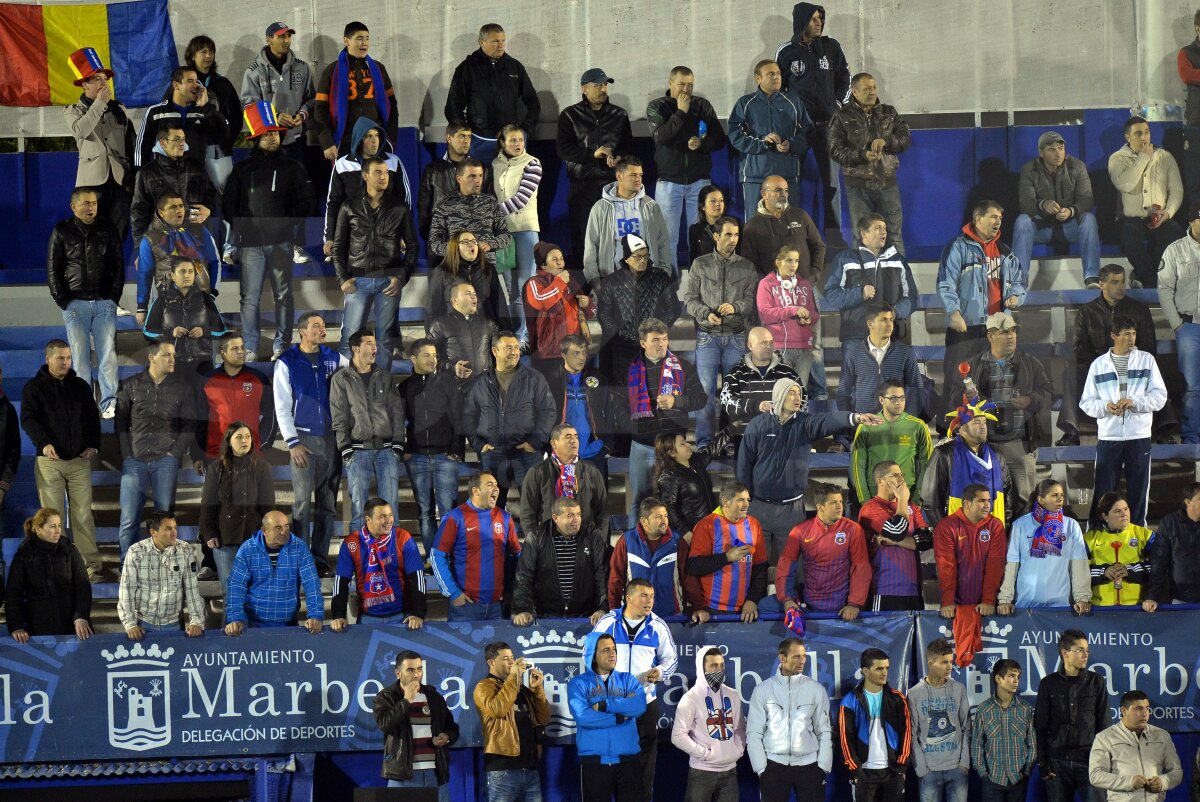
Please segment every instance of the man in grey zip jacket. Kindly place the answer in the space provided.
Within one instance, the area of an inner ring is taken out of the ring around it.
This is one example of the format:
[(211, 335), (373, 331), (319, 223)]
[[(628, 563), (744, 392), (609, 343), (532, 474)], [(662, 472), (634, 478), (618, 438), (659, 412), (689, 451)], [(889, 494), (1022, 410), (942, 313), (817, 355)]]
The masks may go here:
[(779, 671), (759, 684), (752, 694), (746, 726), (746, 748), (752, 768), (759, 777), (763, 802), (785, 802), (794, 789), (797, 800), (825, 799), (825, 777), (832, 769), (832, 731), (829, 714), (829, 698), (824, 686), (803, 674), (806, 658), (806, 647), (800, 639), (789, 636), (779, 643)]
[(1108, 802), (1163, 802), (1169, 790), (1182, 783), (1184, 771), (1169, 732), (1150, 724), (1150, 700), (1144, 691), (1130, 690), (1120, 698), (1120, 721), (1097, 734), (1090, 751), (1089, 780), (1094, 788), (1106, 790)]
[(374, 332), (361, 328), (349, 337), (352, 357), (349, 365), (340, 369), (331, 377), (329, 394), (331, 417), (337, 445), (346, 472), (351, 500), (351, 531), (358, 531), (364, 526), (364, 506), (368, 498), (371, 479), (375, 478), (378, 496), (395, 509), (406, 431), (404, 402), (393, 376), (375, 364), (378, 346)]
[(593, 289), (598, 288), (599, 281), (618, 270), (622, 257), (620, 244), (623, 237), (631, 234), (640, 237), (648, 244), (651, 263), (673, 276), (678, 274), (676, 255), (672, 252), (668, 227), (661, 208), (654, 199), (647, 195), (642, 182), (643, 170), (641, 161), (635, 157), (624, 157), (616, 167), (616, 181), (607, 185), (603, 190), (601, 199), (593, 205), (587, 223), (583, 260), (585, 277)]
[(274, 105), (279, 123), (288, 129), (283, 138), (283, 144), (292, 158), (302, 159), (302, 136), (315, 104), (315, 85), (310, 65), (291, 53), (292, 38), (296, 31), (283, 22), (274, 22), (265, 30), (265, 46), (245, 70), (240, 92), (242, 108), (260, 101), (268, 101)]

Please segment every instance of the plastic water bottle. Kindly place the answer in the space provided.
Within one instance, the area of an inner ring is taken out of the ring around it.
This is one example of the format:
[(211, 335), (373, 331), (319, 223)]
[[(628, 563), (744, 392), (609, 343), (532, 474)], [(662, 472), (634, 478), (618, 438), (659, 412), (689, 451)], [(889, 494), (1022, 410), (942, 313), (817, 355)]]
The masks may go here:
[(964, 403), (969, 404), (979, 397), (979, 392), (976, 384), (970, 375), (970, 367), (969, 363), (964, 361), (958, 364), (958, 369), (964, 385)]
[(707, 125), (705, 121), (701, 120), (698, 126), (698, 135), (700, 139), (706, 138), (707, 133)]

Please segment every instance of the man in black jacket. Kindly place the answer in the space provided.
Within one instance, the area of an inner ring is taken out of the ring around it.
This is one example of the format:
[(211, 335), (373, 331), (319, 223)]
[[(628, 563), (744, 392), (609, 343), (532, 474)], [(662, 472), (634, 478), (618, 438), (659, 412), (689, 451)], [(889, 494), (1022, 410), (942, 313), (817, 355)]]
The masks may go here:
[[(666, 219), (672, 254), (677, 259), (681, 212), (685, 214), (689, 228), (698, 221), (700, 189), (709, 184), (712, 165), (711, 153), (724, 149), (728, 140), (712, 104), (704, 98), (693, 94), (694, 74), (688, 66), (675, 66), (670, 73), (667, 94), (649, 102), (646, 113), (655, 147), (655, 164), (659, 173), (654, 196)], [(695, 255), (689, 253), (689, 262)]]
[[(373, 714), (377, 725), (385, 737), (382, 775), (388, 779), (388, 787), (438, 788), (439, 802), (449, 802), (449, 747), (459, 738), (459, 729), (443, 697), (433, 686), (423, 684), (423, 658), (413, 650), (398, 652), (395, 659), (395, 683), (376, 694), (373, 704)], [(413, 727), (428, 728), (431, 736), (416, 735)], [(425, 757), (431, 750), (433, 754), (432, 761)]]
[(554, 501), (550, 520), (542, 522), (522, 521), (527, 531), (517, 569), (512, 607), (512, 623), (517, 626), (529, 626), (538, 617), (588, 618), (592, 627), (607, 611), (607, 566), (605, 537), (584, 525), (580, 502), (574, 498), (560, 497)]
[(167, 342), (152, 342), (148, 347), (148, 370), (121, 381), (117, 397), (115, 429), (119, 439), (122, 458), (122, 474), (120, 492), (120, 521), (118, 533), (122, 561), (137, 535), (146, 498), (152, 496), (156, 510), (173, 510), (180, 465), (190, 450), (193, 456), (193, 466), (198, 472), (203, 470), (202, 453), (195, 438), (196, 418), (194, 388), (175, 372), (175, 347)]
[[(250, 156), (235, 166), (227, 181), (222, 199), (224, 217), (231, 225), (241, 264), (240, 305), (245, 348), (252, 356), (256, 353), (259, 337), (259, 306), (264, 278), (270, 279), (277, 327), (271, 356), (276, 357), (291, 345), (294, 305), (291, 283), (291, 267), (298, 225), (314, 210), (315, 192), (303, 164), (285, 155), (282, 149), (282, 133), (288, 129), (278, 124), (260, 125), (264, 115), (248, 113), (246, 117), (252, 133), (246, 138), (254, 144)], [(270, 122), (274, 123), (274, 111), (268, 102), (262, 101), (250, 108), (271, 110)]]
[(478, 39), (479, 47), (459, 64), (452, 77), (445, 107), (446, 122), (465, 120), (472, 128), (471, 156), (489, 165), (498, 152), (497, 135), (506, 124), (519, 124), (530, 136), (536, 127), (540, 113), (540, 101), (523, 65), (506, 53), (506, 33), (500, 24), (488, 23), (480, 28)]
[(1046, 802), (1072, 802), (1078, 793), (1084, 800), (1096, 798), (1089, 781), (1089, 759), (1091, 746), (1095, 736), (1110, 725), (1107, 693), (1104, 679), (1096, 672), (1087, 670), (1089, 651), (1087, 636), (1081, 631), (1072, 629), (1061, 632), (1058, 648), (1061, 659), (1061, 669), (1043, 678), (1039, 684), (1035, 706), (1036, 761), (1045, 784)]
[(609, 382), (599, 371), (588, 366), (589, 356), (589, 344), (581, 334), (564, 336), (560, 343), (562, 363), (546, 373), (547, 383), (556, 404), (555, 422), (572, 424), (579, 437), (579, 451), (581, 458), (598, 468), (606, 484), (608, 479), (608, 455), (613, 444), (615, 426), (612, 414), (611, 388)]
[(103, 562), (97, 548), (92, 505), (91, 461), (100, 447), (100, 416), (92, 390), (72, 369), (71, 347), (63, 340), (53, 339), (45, 347), (46, 363), (23, 388), (20, 421), (37, 454), (34, 473), (41, 506), (61, 510), (68, 509), (72, 540), (84, 558), (91, 581), (99, 581)]
[(450, 288), (451, 311), (427, 323), (427, 332), (436, 347), (441, 371), (452, 374), (462, 383), (491, 369), (492, 360), (491, 352), (499, 330), (494, 322), (478, 312), (478, 301), (475, 288), (467, 281), (461, 281)]
[(345, 311), (341, 331), (340, 354), (350, 359), (349, 336), (367, 323), (369, 307), (373, 314), (378, 348), (376, 363), (381, 369), (390, 370), (392, 355), (392, 329), (397, 317), (400, 294), (416, 264), (417, 241), (409, 207), (398, 194), (386, 192), (391, 177), (385, 159), (373, 157), (363, 161), (364, 189), (346, 202), (340, 211), (336, 230), (333, 257), (338, 281), (345, 296)]
[(495, 368), (474, 380), (467, 391), (463, 417), (465, 431), (480, 458), (483, 471), (494, 476), (500, 485), (497, 506), (504, 508), (509, 487), (522, 485), (527, 472), (537, 464), (553, 425), (555, 406), (544, 377), (534, 369), (520, 365), (520, 345), (514, 333), (506, 331), (499, 333), (492, 346)]
[(167, 192), (177, 192), (188, 207), (188, 216), (185, 222), (191, 225), (205, 225), (210, 218), (220, 212), (220, 196), (205, 170), (202, 153), (199, 160), (186, 157), (188, 152), (183, 125), (177, 120), (169, 120), (158, 127), (153, 151), (137, 174), (130, 212), (134, 252), (138, 251), (141, 241), (153, 219), (159, 199)]
[(462, 400), (460, 385), (452, 376), (438, 370), (438, 349), (433, 339), (423, 338), (413, 342), (409, 350), (414, 372), (400, 386), (407, 420), (406, 449), (403, 457), (418, 507), (421, 539), (428, 557), (433, 547), (439, 520), (457, 505), (458, 472), (464, 456), (463, 436), (459, 431)]
[(148, 109), (138, 134), (134, 152), (135, 166), (140, 169), (150, 164), (156, 141), (160, 141), (163, 128), (174, 126), (186, 132), (188, 158), (196, 162), (203, 168), (208, 144), (217, 145), (227, 138), (228, 123), (220, 111), (216, 97), (210, 97), (206, 87), (200, 83), (196, 69), (189, 66), (176, 67), (171, 76), (171, 87), (166, 98)]
[[(456, 174), (458, 165), (469, 156), (473, 136), (470, 124), (464, 121), (451, 121), (447, 126), (445, 136), (447, 150), (442, 158), (433, 160), (422, 174), (418, 193), (417, 210), (417, 225), (422, 238), (428, 242), (434, 209), (446, 198), (458, 193)], [(493, 194), (493, 178), (490, 164), (484, 163), (483, 194)]]
[(615, 82), (600, 68), (590, 68), (582, 74), (580, 82), (583, 97), (581, 101), (564, 109), (559, 116), (556, 140), (557, 155), (566, 164), (570, 181), (568, 208), (573, 256), (577, 264), (582, 264), (588, 219), (593, 206), (601, 197), (604, 187), (615, 180), (615, 167), (621, 157), (633, 153), (634, 145), (628, 111), (608, 101), (608, 85)]
[(621, 238), (623, 259), (620, 267), (604, 280), (597, 295), (597, 313), (603, 336), (603, 344), (600, 350), (600, 366), (615, 388), (624, 387), (628, 365), (641, 351), (639, 327), (642, 322), (652, 318), (662, 321), (668, 326), (678, 318), (682, 310), (675, 281), (666, 270), (658, 269), (650, 258), (646, 241), (633, 234)]
[(70, 204), (73, 216), (57, 224), (52, 231), (48, 248), (48, 284), (52, 298), (62, 311), (71, 352), (78, 355), (77, 374), (85, 383), (92, 384), (91, 350), (94, 344), (97, 356), (102, 418), (112, 418), (115, 405), (118, 363), (115, 345), (117, 307), (124, 284), (124, 266), (121, 240), (115, 225), (107, 219), (98, 219), (99, 194), (93, 189), (81, 186), (73, 191)]
[[(1064, 434), (1055, 444), (1059, 446), (1079, 445), (1079, 426), (1081, 421), (1091, 421), (1078, 406), (1088, 370), (1094, 360), (1109, 350), (1112, 343), (1110, 333), (1115, 316), (1126, 316), (1135, 322), (1139, 349), (1155, 355), (1157, 348), (1157, 336), (1150, 306), (1127, 295), (1128, 286), (1125, 268), (1117, 263), (1102, 266), (1099, 275), (1099, 296), (1078, 308), (1072, 343), (1074, 362), (1063, 374), (1063, 403), (1057, 426)], [(1168, 403), (1154, 415), (1153, 428), (1158, 442), (1177, 442), (1174, 432), (1178, 430), (1178, 421), (1172, 405)]]
[(1174, 511), (1163, 517), (1157, 530), (1151, 538), (1149, 547), (1150, 575), (1142, 605), (1146, 612), (1155, 612), (1161, 604), (1184, 603), (1191, 604), (1200, 603), (1200, 575), (1195, 568), (1200, 562), (1200, 483), (1190, 483), (1183, 490), (1182, 508)]
[(607, 513), (607, 490), (604, 478), (597, 468), (579, 458), (580, 437), (574, 426), (569, 423), (559, 423), (550, 432), (550, 456), (527, 473), (522, 484), (520, 518), (523, 526), (530, 529), (549, 520), (556, 499), (566, 497), (576, 500), (582, 508), (583, 528), (586, 532), (596, 532), (606, 535), (609, 529)]

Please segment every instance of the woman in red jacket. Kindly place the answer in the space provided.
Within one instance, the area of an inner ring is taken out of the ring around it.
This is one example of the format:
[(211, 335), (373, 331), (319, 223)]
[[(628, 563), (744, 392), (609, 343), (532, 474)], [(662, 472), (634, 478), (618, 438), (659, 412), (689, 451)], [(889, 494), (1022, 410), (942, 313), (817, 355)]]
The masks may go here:
[(543, 371), (561, 363), (560, 345), (562, 338), (569, 334), (579, 334), (590, 340), (585, 314), (591, 307), (589, 296), (580, 291), (578, 282), (568, 273), (561, 249), (553, 243), (539, 242), (534, 248), (534, 257), (538, 271), (524, 286), (525, 311), (530, 331), (530, 353), (535, 367)]

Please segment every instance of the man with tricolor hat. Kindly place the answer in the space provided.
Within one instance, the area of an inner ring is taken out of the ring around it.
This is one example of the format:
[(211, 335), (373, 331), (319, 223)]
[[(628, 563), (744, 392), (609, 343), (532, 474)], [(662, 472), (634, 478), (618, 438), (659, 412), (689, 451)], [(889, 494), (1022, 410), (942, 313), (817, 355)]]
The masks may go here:
[(963, 506), (963, 491), (971, 484), (983, 485), (990, 493), (993, 504), (992, 513), (1002, 522), (1012, 521), (1014, 504), (1011, 496), (1012, 482), (1007, 464), (1001, 455), (988, 444), (988, 421), (997, 422), (996, 404), (976, 396), (974, 404), (964, 403), (946, 416), (951, 418), (948, 436), (936, 445), (919, 483), (920, 497), (931, 526)]
[(352, 134), (358, 119), (364, 116), (386, 127), (388, 141), (395, 142), (398, 128), (398, 110), (392, 82), (385, 67), (368, 55), (370, 36), (367, 26), (359, 21), (352, 21), (345, 26), (343, 34), (344, 47), (335, 61), (325, 68), (318, 82), (314, 112), (319, 128), (319, 138), (324, 154), (331, 162), (348, 153)]
[(129, 229), (129, 212), (133, 182), (131, 159), (133, 128), (125, 108), (115, 100), (109, 82), (114, 76), (113, 71), (105, 67), (94, 47), (84, 47), (72, 53), (67, 59), (76, 78), (72, 83), (82, 89), (79, 101), (64, 108), (65, 119), (73, 134), (79, 154), (75, 187), (93, 187), (99, 195), (100, 214), (114, 223), (122, 242)]
[(256, 353), (259, 337), (259, 301), (264, 279), (269, 279), (275, 306), (276, 332), (272, 352), (273, 360), (291, 344), (294, 303), (291, 286), (291, 269), (297, 224), (314, 210), (315, 191), (302, 164), (284, 154), (282, 147), (283, 134), (289, 129), (279, 121), (272, 103), (260, 101), (246, 107), (243, 114), (250, 132), (247, 138), (254, 145), (250, 156), (235, 166), (226, 184), (222, 200), (225, 215), (233, 227), (233, 240), (239, 252), (242, 267), (240, 280), (242, 321), (245, 346), (248, 354)]

